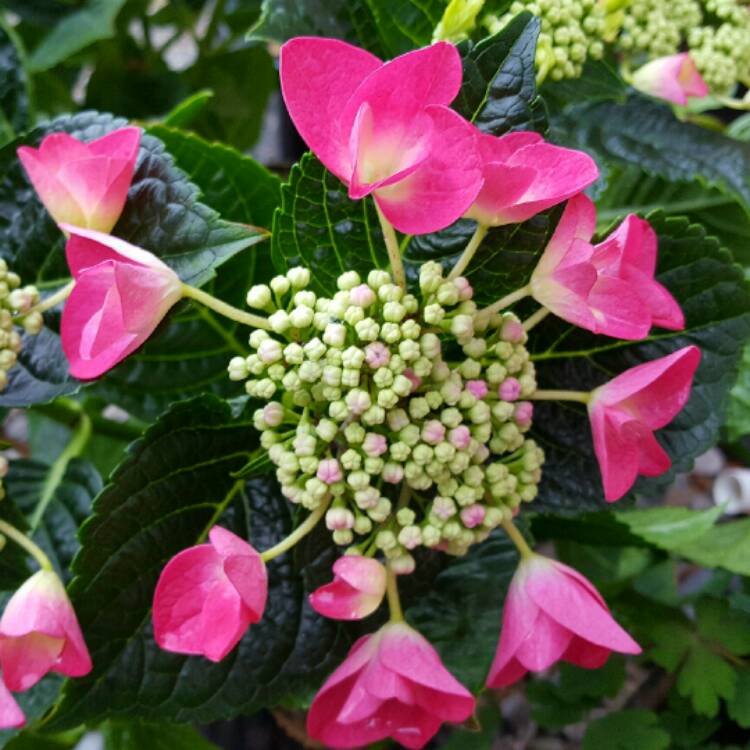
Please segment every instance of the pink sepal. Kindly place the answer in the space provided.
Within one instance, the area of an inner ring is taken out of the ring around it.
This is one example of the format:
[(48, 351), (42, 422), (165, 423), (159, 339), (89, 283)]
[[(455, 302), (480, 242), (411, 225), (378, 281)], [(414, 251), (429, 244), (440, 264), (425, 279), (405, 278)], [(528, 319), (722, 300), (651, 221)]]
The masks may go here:
[(311, 606), (320, 614), (331, 619), (346, 620), (357, 620), (369, 616), (379, 607), (385, 593), (386, 583), (386, 572), (382, 564), (373, 559), (354, 555), (346, 555), (337, 559), (333, 567), (334, 581), (317, 589), (309, 598)]
[(436, 734), (443, 721), (462, 722), (470, 716), (475, 706), (475, 699), (445, 668), (433, 647), (419, 634), (404, 623), (389, 623), (373, 635), (364, 637), (357, 641), (344, 662), (328, 679), (316, 696), (308, 714), (308, 734), (332, 748), (351, 748), (363, 746), (389, 737), (406, 747), (416, 750), (423, 747)]
[(6, 686), (1, 677), (0, 679), (0, 729), (13, 729), (23, 727), (26, 720), (23, 712)]
[(165, 650), (188, 654), (200, 654), (212, 661), (219, 662), (235, 647), (250, 625), (262, 619), (267, 597), (267, 574), (264, 562), (250, 544), (222, 527), (214, 526), (209, 533), (209, 543), (194, 546), (175, 555), (166, 565), (159, 579), (154, 595), (153, 612), (154, 636), (158, 645)]
[(632, 486), (638, 475), (657, 476), (670, 468), (671, 460), (654, 436), (653, 431), (666, 425), (682, 410), (690, 395), (693, 378), (701, 359), (700, 350), (694, 346), (688, 346), (662, 358), (631, 368), (592, 392), (589, 409), (595, 452), (599, 463), (606, 498), (610, 503), (623, 496)]
[(650, 61), (636, 71), (633, 75), (633, 85), (640, 90), (654, 96), (682, 106), (688, 105), (688, 97), (704, 98), (709, 94), (708, 86), (700, 74), (692, 58), (688, 52), (663, 57)]
[(83, 676), (91, 670), (91, 660), (74, 611), (60, 579), (53, 571), (40, 570), (26, 581), (10, 599), (0, 620), (0, 665), (5, 683), (11, 691), (25, 691), (34, 685), (46, 674), (51, 671), (73, 677)]

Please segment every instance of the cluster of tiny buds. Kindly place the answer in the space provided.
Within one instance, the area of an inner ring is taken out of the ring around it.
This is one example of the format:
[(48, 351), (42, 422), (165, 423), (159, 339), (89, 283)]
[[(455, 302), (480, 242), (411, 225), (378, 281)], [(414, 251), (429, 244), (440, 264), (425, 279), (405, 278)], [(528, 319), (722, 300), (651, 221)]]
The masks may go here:
[(6, 262), (0, 258), (0, 390), (4, 389), (8, 382), (8, 372), (16, 363), (22, 344), (21, 336), (15, 325), (21, 325), (29, 334), (36, 334), (42, 329), (43, 321), (41, 313), (35, 312), (25, 315), (40, 299), (39, 291), (33, 286), (21, 286), (21, 279), (17, 274), (9, 270)]
[(309, 290), (310, 272), (300, 267), (248, 291), (247, 304), (267, 313), (272, 331), (254, 330), (249, 339), (252, 354), (229, 361), (229, 377), (244, 382), (247, 394), (266, 403), (253, 414), (285, 497), (311, 510), (327, 504), (326, 522), (337, 544), (381, 550), (402, 573), (414, 566), (410, 551), (421, 545), (461, 554), (496, 527), (523, 502), (535, 498), (544, 453), (525, 434), (531, 426), (533, 407), (525, 398), (536, 390), (534, 370), (525, 346), (526, 332), (513, 314), (479, 315), (470, 284), (465, 278), (445, 279), (441, 265), (431, 261), (420, 268), (418, 296), (404, 291), (385, 270), (372, 270), (364, 282), (356, 272), (346, 272), (337, 279), (338, 291), (329, 299)]

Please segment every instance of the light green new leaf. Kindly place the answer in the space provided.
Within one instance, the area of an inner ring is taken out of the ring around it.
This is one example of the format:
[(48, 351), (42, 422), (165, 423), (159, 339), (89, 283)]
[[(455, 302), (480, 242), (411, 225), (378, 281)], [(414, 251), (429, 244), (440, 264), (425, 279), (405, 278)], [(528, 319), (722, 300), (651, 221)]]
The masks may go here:
[(750, 519), (741, 519), (716, 526), (696, 540), (678, 546), (674, 551), (681, 556), (705, 567), (721, 567), (732, 572), (744, 575), (750, 575)]
[(632, 533), (653, 545), (666, 550), (675, 550), (681, 545), (692, 541), (700, 537), (708, 531), (722, 514), (722, 510), (719, 506), (702, 511), (696, 511), (679, 507), (656, 507), (647, 509), (619, 512), (614, 514), (618, 521), (627, 525)]

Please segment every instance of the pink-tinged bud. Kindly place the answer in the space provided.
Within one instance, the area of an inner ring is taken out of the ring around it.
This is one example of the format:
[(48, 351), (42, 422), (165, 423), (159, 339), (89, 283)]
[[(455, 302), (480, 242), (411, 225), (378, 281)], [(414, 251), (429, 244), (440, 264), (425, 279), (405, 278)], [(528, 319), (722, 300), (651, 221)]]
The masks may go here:
[(508, 377), (500, 385), (498, 389), (499, 398), (505, 401), (514, 401), (518, 399), (521, 393), (521, 386), (519, 381), (513, 377)]
[(444, 425), (439, 420), (430, 420), (424, 424), (421, 434), (422, 439), (427, 443), (431, 445), (436, 445), (444, 440), (446, 429)]
[(25, 723), (25, 717), (23, 712), (18, 705), (11, 693), (7, 688), (3, 680), (0, 678), (0, 729), (12, 729), (22, 727)]
[(266, 567), (258, 552), (244, 540), (222, 527), (214, 526), (209, 533), (209, 543), (191, 547), (175, 555), (167, 564), (161, 574), (154, 594), (153, 611), (154, 636), (158, 645), (164, 650), (185, 654), (199, 654), (214, 662), (220, 661), (236, 646), (251, 624), (256, 623), (262, 618), (266, 603), (268, 586)]
[(404, 470), (402, 465), (393, 462), (389, 462), (385, 464), (381, 475), (384, 481), (393, 484), (397, 484), (402, 481), (404, 474)]
[(264, 364), (271, 364), (282, 359), (282, 347), (280, 342), (269, 337), (264, 339), (260, 344), (257, 351), (257, 355)]
[(10, 599), (0, 620), (0, 665), (4, 682), (8, 689), (16, 692), (28, 690), (50, 671), (73, 677), (83, 676), (91, 670), (92, 664), (77, 618), (60, 579), (53, 571), (40, 570), (26, 581)]
[(505, 321), (504, 320), (501, 331), (501, 339), (510, 343), (522, 343), (526, 334), (520, 321), (512, 319), (509, 319)]
[(527, 671), (537, 672), (544, 671), (560, 660), (585, 668), (598, 668), (604, 664), (612, 651), (636, 655), (642, 651), (637, 643), (614, 621), (604, 600), (590, 582), (574, 569), (555, 561), (536, 554), (522, 559), (511, 583), (505, 602), (500, 640), (487, 683), (492, 688), (506, 687), (523, 677)]
[(365, 347), (365, 363), (372, 369), (376, 369), (387, 365), (390, 361), (390, 352), (386, 346), (380, 342), (372, 342)]
[(343, 479), (343, 474), (338, 460), (334, 458), (321, 460), (318, 465), (317, 474), (317, 478), (326, 484), (330, 485), (340, 481)]
[(670, 469), (671, 460), (652, 432), (665, 426), (682, 410), (690, 395), (693, 378), (701, 358), (701, 351), (695, 346), (688, 346), (669, 355), (629, 369), (592, 392), (588, 407), (595, 451), (601, 471), (606, 500), (612, 502), (622, 497), (633, 485), (638, 475), (656, 476)]
[(467, 390), (476, 398), (481, 400), (488, 394), (488, 387), (485, 380), (477, 379), (479, 380), (471, 380), (466, 383)]
[(389, 738), (412, 750), (422, 749), (437, 732), (443, 722), (463, 722), (474, 712), (475, 699), (444, 667), (437, 652), (423, 636), (404, 623), (388, 623), (375, 633), (361, 638), (355, 643), (344, 661), (327, 680), (314, 699), (308, 714), (307, 727), (309, 735), (331, 748), (357, 748)]
[(411, 381), (412, 385), (411, 391), (412, 393), (416, 392), (422, 383), (422, 379), (415, 374), (411, 368), (404, 369), (403, 375)]
[(309, 598), (310, 604), (316, 612), (328, 618), (340, 620), (360, 620), (372, 614), (379, 606), (385, 593), (386, 585), (386, 571), (382, 564), (373, 559), (354, 555), (348, 555), (338, 558), (333, 566), (334, 581), (317, 589)]
[(153, 254), (115, 237), (91, 230), (80, 229), (70, 225), (60, 225), (71, 235), (66, 246), (67, 261), (76, 283), (64, 307), (61, 325), (62, 347), (70, 363), (70, 374), (81, 379), (97, 378), (129, 355), (145, 342), (168, 311), (182, 296), (182, 284), (176, 273)]
[(282, 423), (284, 415), (284, 408), (282, 404), (278, 402), (270, 402), (263, 407), (263, 421), (270, 427), (276, 427)]
[(514, 419), (519, 427), (527, 427), (531, 424), (533, 416), (533, 404), (527, 401), (523, 401), (516, 404), (514, 410)]
[(377, 457), (385, 453), (388, 449), (387, 440), (385, 436), (375, 433), (370, 432), (365, 435), (362, 447), (364, 452), (370, 457)]
[(328, 510), (325, 517), (326, 523), (326, 527), (332, 531), (353, 529), (355, 522), (354, 514), (346, 508), (336, 507)]
[(17, 150), (18, 156), (41, 201), (58, 224), (64, 223), (108, 233), (114, 227), (122, 212), (132, 180), (141, 134), (140, 129), (127, 126), (88, 143), (84, 143), (65, 133), (53, 133), (43, 139), (38, 149), (24, 146)]
[(374, 303), (376, 299), (375, 292), (366, 284), (361, 284), (350, 290), (350, 299), (351, 303), (359, 307), (367, 307)]
[(467, 301), (472, 299), (473, 295), (473, 289), (471, 285), (465, 277), (459, 277), (454, 280), (454, 285), (458, 293), (459, 301)]
[(599, 173), (596, 163), (584, 152), (559, 147), (545, 142), (538, 134), (530, 132), (516, 132), (499, 137), (478, 133), (478, 145), (483, 164), (483, 186), (476, 200), (465, 215), (489, 226), (496, 226), (523, 222), (535, 215), (579, 193), (595, 181)]
[(709, 90), (708, 86), (700, 74), (692, 58), (689, 53), (685, 52), (652, 60), (633, 73), (632, 82), (634, 87), (653, 96), (684, 106), (688, 104), (688, 97), (703, 98), (709, 95)]
[(460, 517), (462, 522), (467, 528), (471, 529), (483, 523), (486, 513), (486, 509), (483, 505), (477, 504), (473, 504), (473, 505), (463, 508), (460, 513)]
[(325, 166), (348, 186), (350, 198), (359, 199), (372, 194), (383, 214), (401, 233), (422, 234), (445, 228), (461, 216), (478, 195), (482, 179), (475, 128), (448, 107), (459, 91), (462, 76), (461, 59), (453, 45), (442, 42), (407, 53), (385, 63), (365, 51), (334, 39), (299, 37), (284, 43), (280, 56), (281, 91), (291, 118), (303, 139)]
[(448, 438), (450, 443), (459, 450), (464, 450), (468, 448), (471, 442), (471, 434), (469, 428), (463, 424), (450, 431)]

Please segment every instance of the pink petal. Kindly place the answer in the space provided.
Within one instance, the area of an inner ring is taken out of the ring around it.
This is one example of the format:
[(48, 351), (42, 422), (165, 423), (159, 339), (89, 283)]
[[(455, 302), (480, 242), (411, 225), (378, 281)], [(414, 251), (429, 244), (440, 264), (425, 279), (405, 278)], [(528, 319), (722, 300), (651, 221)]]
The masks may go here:
[(523, 195), (528, 191), (536, 176), (536, 171), (530, 167), (514, 166), (499, 162), (484, 164), (483, 171), (484, 183), (475, 201), (466, 212), (466, 216), (488, 226), (497, 226), (507, 223), (505, 213), (509, 207), (520, 201)]
[(334, 574), (353, 587), (364, 593), (382, 597), (385, 591), (386, 579), (386, 571), (382, 564), (375, 559), (354, 555), (344, 555), (336, 560), (333, 566)]
[[(246, 616), (246, 611), (236, 588), (218, 577), (205, 592), (200, 615), (191, 622), (189, 629), (185, 628), (181, 631), (184, 636), (192, 635), (195, 640), (186, 639), (183, 643), (195, 650), (187, 651), (182, 649), (181, 653), (200, 653), (212, 662), (219, 662), (236, 646), (247, 630), (250, 624)], [(169, 650), (179, 650), (173, 647)]]
[[(658, 241), (656, 234), (649, 222), (630, 213), (623, 221), (608, 237), (604, 242), (597, 245), (597, 249), (614, 242), (619, 249), (620, 261), (622, 266), (636, 269), (648, 276), (653, 277), (656, 268)], [(612, 275), (620, 275), (619, 263), (617, 268), (605, 268), (601, 269)]]
[(598, 669), (606, 663), (611, 652), (609, 648), (595, 645), (580, 637), (574, 637), (562, 658), (562, 660), (583, 668), (590, 669)]
[(597, 322), (592, 332), (626, 340), (639, 340), (646, 337), (651, 327), (651, 317), (649, 308), (643, 304), (637, 291), (630, 283), (614, 277), (600, 276), (590, 293), (587, 301)]
[(528, 636), (515, 652), (515, 657), (528, 671), (537, 672), (546, 670), (560, 659), (567, 649), (574, 634), (540, 609), (534, 622), (533, 627)]
[(647, 306), (651, 313), (653, 325), (672, 330), (682, 330), (685, 326), (685, 319), (681, 307), (668, 290), (657, 281), (642, 274), (636, 269), (625, 267), (623, 277), (637, 292), (643, 303)]
[(22, 727), (25, 723), (25, 716), (2, 679), (0, 679), (0, 729), (9, 729)]
[(68, 161), (88, 158), (90, 154), (88, 146), (67, 133), (52, 133), (44, 138), (41, 142), (37, 152), (42, 163), (49, 169), (56, 172)]
[(325, 617), (338, 620), (357, 620), (366, 617), (376, 610), (380, 603), (381, 598), (364, 595), (342, 580), (341, 579), (320, 587), (309, 596), (310, 603), (314, 610)]
[(64, 645), (64, 639), (50, 636), (39, 633), (31, 633), (24, 636), (0, 640), (0, 664), (2, 664), (3, 678), (10, 689), (18, 692), (27, 690), (32, 687), (57, 664)]
[(700, 75), (689, 53), (681, 53), (663, 57), (651, 61), (640, 68), (633, 75), (633, 85), (640, 90), (652, 95), (683, 106), (687, 105), (689, 96), (702, 97), (708, 96), (709, 91), (708, 86)]
[(289, 113), (302, 138), (326, 167), (344, 181), (348, 183), (352, 167), (349, 157), (349, 134), (352, 126), (341, 128), (340, 118), (348, 100), (366, 77), (382, 66), (382, 62), (376, 57), (361, 49), (337, 40), (312, 37), (298, 37), (287, 42), (282, 46), (280, 56), (280, 73), (282, 92)]
[(475, 142), (474, 128), (450, 108), (440, 106), (429, 106), (425, 111), (431, 116), (433, 124), (433, 140), (429, 155), (409, 176), (399, 182), (376, 191), (375, 198), (383, 213), (399, 231), (411, 234), (427, 233), (445, 228), (463, 215), (476, 197), (482, 185), (480, 164)]
[(487, 134), (481, 134), (478, 138), (478, 145), (481, 157), (485, 164), (507, 162), (522, 148), (543, 142), (543, 137), (539, 134), (532, 131), (516, 131), (498, 137)]
[(131, 163), (131, 175), (137, 159), (141, 136), (141, 129), (130, 126), (118, 129), (86, 144), (90, 154), (96, 156), (102, 156)]

